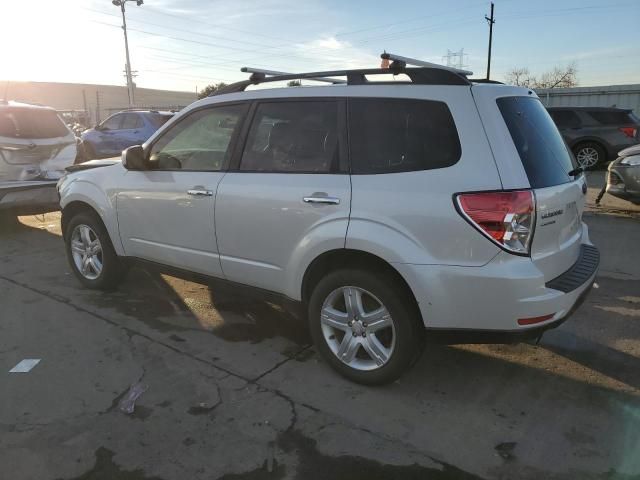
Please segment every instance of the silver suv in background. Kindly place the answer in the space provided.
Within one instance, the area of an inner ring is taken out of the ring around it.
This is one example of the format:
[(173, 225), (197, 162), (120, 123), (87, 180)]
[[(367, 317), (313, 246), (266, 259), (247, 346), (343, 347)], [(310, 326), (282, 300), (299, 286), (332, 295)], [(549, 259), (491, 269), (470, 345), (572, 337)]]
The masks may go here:
[(9, 101), (0, 101), (0, 211), (10, 211), (17, 214), (38, 213), (55, 210), (59, 208), (55, 187), (57, 180), (64, 175), (66, 167), (73, 165), (77, 154), (77, 142), (75, 136), (52, 108)]
[[(357, 382), (372, 384), (394, 381), (419, 357), (425, 337), (498, 342), (540, 335), (564, 321), (586, 295), (595, 278), (599, 257), (582, 219), (587, 184), (550, 117), (533, 90), (470, 80), (465, 72), (445, 67), (406, 68), (405, 62), (395, 62), (390, 69), (353, 70), (269, 77), (256, 75), (189, 106), (161, 128), (142, 146), (131, 147), (118, 159), (68, 174), (59, 184), (62, 212), (62, 229), (71, 270), (86, 287), (107, 289), (118, 286), (129, 262), (139, 262), (191, 278), (217, 278), (266, 290), (303, 305), (314, 343), (327, 362), (341, 374)], [(244, 90), (252, 84), (336, 76), (347, 77), (340, 84), (318, 87)]]

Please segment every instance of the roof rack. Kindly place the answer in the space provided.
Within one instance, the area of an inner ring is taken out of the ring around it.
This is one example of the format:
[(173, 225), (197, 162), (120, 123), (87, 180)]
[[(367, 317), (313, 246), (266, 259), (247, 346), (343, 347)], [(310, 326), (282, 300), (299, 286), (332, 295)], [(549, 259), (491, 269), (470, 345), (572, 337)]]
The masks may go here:
[[(300, 73), (291, 73), (247, 67), (240, 68), (242, 72), (251, 73), (250, 79), (231, 84), (214, 92), (210, 96), (244, 91), (248, 86), (271, 82), (304, 79), (335, 84), (350, 85), (383, 84), (385, 82), (371, 82), (367, 79), (367, 75), (391, 75), (403, 74), (407, 75), (413, 84), (428, 85), (471, 85), (471, 81), (466, 77), (474, 72), (454, 68), (399, 55), (383, 52), (380, 56), (382, 60), (381, 68), (327, 71)], [(332, 77), (346, 77), (346, 81)], [(412, 65), (418, 68), (407, 68), (407, 65)]]
[[(411, 65), (423, 67), (432, 68), (448, 71), (465, 76), (473, 75), (473, 71), (464, 70), (441, 65), (412, 58), (385, 52), (383, 52), (380, 56), (383, 61), (382, 65), (385, 65), (385, 61), (387, 61), (388, 68), (393, 69), (395, 64), (395, 68), (406, 67), (407, 65)], [(390, 60), (392, 63), (388, 63)]]

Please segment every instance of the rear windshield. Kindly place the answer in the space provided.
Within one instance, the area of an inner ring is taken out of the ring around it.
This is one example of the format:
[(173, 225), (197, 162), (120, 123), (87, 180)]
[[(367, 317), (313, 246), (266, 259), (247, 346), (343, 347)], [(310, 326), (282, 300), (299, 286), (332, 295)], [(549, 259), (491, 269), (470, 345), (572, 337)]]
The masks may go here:
[(599, 123), (603, 125), (623, 125), (632, 123), (636, 123), (636, 119), (633, 116), (630, 111), (611, 111), (605, 110), (603, 111), (588, 111), (589, 115), (593, 118)]
[(49, 138), (63, 137), (69, 134), (69, 130), (55, 111), (31, 108), (8, 108), (6, 109), (0, 109), (0, 136), (12, 138), (42, 139)]
[(569, 182), (574, 179), (567, 174), (575, 168), (573, 158), (553, 121), (539, 99), (530, 97), (505, 97), (497, 99), (498, 105), (520, 157), (532, 188), (543, 188)]
[(173, 117), (173, 114), (172, 114), (151, 113), (153, 114), (149, 114), (147, 118), (148, 118), (155, 127), (158, 128), (161, 126)]

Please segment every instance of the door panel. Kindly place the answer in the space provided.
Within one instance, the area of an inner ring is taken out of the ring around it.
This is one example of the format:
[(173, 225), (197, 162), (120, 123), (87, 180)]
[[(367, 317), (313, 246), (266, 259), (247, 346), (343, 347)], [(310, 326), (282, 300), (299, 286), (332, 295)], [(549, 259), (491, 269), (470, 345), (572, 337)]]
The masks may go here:
[[(121, 238), (126, 255), (140, 258), (209, 275), (220, 276), (221, 273), (214, 228), (214, 194), (220, 180), (224, 174), (219, 172), (141, 171), (129, 171), (124, 177), (117, 201), (118, 220)], [(209, 192), (213, 195), (190, 195), (187, 191), (197, 189)]]
[(239, 164), (221, 180), (216, 199), (216, 227), (223, 271), (227, 279), (288, 295), (295, 298), (300, 294), (297, 283), (301, 268), (325, 250), (344, 248), (351, 201), (351, 187), (349, 175), (339, 173), (345, 170), (341, 162), (345, 159), (346, 138), (344, 101), (332, 99), (258, 101)]
[[(225, 176), (219, 187), (216, 199), (216, 228), (224, 276), (230, 280), (294, 296), (293, 292), (286, 292), (286, 286), (296, 272), (297, 263), (314, 249), (314, 242), (322, 242), (321, 251), (343, 248), (349, 219), (351, 189), (349, 175), (267, 173), (248, 173), (232, 172)], [(309, 203), (304, 201), (304, 197), (328, 197), (339, 200), (339, 203)]]
[(191, 112), (158, 137), (148, 149), (148, 171), (127, 171), (117, 199), (117, 209), (121, 240), (126, 254), (208, 275), (222, 276), (214, 226), (215, 196), (218, 185), (223, 177), (228, 155), (233, 151), (237, 134), (248, 107), (243, 104), (213, 106)]

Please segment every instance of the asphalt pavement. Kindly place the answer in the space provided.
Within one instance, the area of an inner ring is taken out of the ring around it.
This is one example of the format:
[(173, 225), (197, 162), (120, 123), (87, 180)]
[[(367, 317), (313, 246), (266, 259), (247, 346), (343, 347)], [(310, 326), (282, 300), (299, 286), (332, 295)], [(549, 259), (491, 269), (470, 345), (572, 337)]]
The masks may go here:
[[(57, 213), (0, 224), (0, 479), (16, 480), (81, 479), (305, 479), (640, 479), (640, 223), (633, 213), (617, 207), (585, 214), (593, 240), (601, 249), (602, 261), (596, 287), (576, 315), (559, 328), (546, 334), (540, 344), (429, 346), (415, 367), (397, 382), (381, 388), (362, 387), (340, 378), (319, 358), (310, 344), (305, 322), (280, 305), (257, 300), (234, 288), (196, 284), (134, 267), (120, 289), (109, 294), (83, 289), (72, 275), (65, 259)], [(132, 386), (143, 387), (132, 414), (124, 414), (120, 408)], [(8, 373), (23, 359), (41, 360), (29, 373)]]

